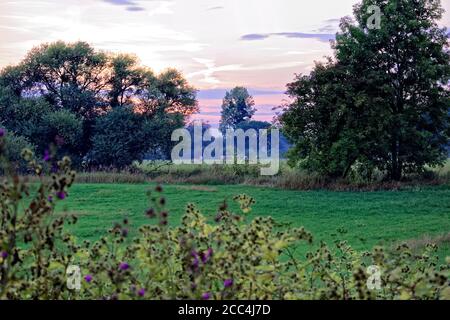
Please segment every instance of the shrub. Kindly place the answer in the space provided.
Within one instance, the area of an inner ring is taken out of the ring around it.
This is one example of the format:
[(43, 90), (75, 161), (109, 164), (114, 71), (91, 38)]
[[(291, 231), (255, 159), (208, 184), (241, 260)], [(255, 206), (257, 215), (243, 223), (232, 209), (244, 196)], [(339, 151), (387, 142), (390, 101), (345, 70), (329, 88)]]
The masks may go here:
[(21, 151), (27, 148), (31, 150), (35, 150), (35, 146), (30, 143), (27, 138), (14, 134), (16, 133), (9, 132), (8, 133), (4, 133), (5, 135), (3, 142), (4, 144), (3, 148), (4, 153), (3, 154), (11, 165), (17, 170), (21, 172), (25, 172), (27, 168), (27, 164), (26, 163), (21, 155)]
[[(76, 218), (68, 215), (55, 215), (55, 202), (65, 200), (76, 175), (70, 168), (70, 160), (66, 157), (54, 166), (51, 179), (44, 179), (45, 166), (39, 165), (30, 150), (22, 152), (25, 160), (42, 179), (35, 195), (23, 206), (24, 200), (31, 192), (30, 186), (15, 175), (1, 183), (0, 246), (0, 299), (255, 299), (450, 299), (449, 278), (449, 257), (446, 265), (439, 265), (435, 246), (430, 244), (422, 254), (413, 253), (404, 243), (391, 252), (376, 247), (370, 252), (356, 252), (344, 241), (338, 241), (333, 249), (324, 243), (301, 259), (296, 258), (294, 252), (296, 246), (312, 242), (312, 235), (302, 228), (281, 230), (271, 217), (259, 217), (249, 221), (247, 215), (255, 201), (245, 194), (234, 197), (243, 212), (238, 214), (229, 211), (225, 202), (219, 207), (214, 223), (209, 222), (194, 205), (189, 204), (180, 225), (176, 227), (168, 225), (169, 212), (165, 208), (166, 201), (159, 186), (149, 194), (150, 206), (145, 213), (150, 223), (139, 228), (137, 235), (133, 236), (131, 222), (126, 219), (112, 226), (107, 236), (94, 243), (86, 241), (79, 243), (63, 228), (67, 224), (76, 223)], [(80, 291), (70, 290), (66, 285), (66, 271), (69, 265), (79, 265), (83, 277)], [(373, 265), (379, 268), (381, 290), (368, 290), (373, 276), (365, 271)]]
[(95, 132), (92, 140), (93, 148), (89, 156), (89, 159), (93, 165), (100, 166), (114, 166), (118, 168), (123, 168), (132, 164), (133, 161), (143, 159), (144, 154), (148, 147), (143, 130), (143, 119), (130, 108), (126, 107), (118, 107), (98, 119), (94, 129)]
[(51, 142), (59, 147), (57, 150), (59, 156), (68, 156), (79, 165), (80, 163), (83, 146), (83, 122), (76, 115), (76, 114), (66, 110), (54, 111), (43, 116), (42, 123), (39, 130), (39, 136), (38, 140), (40, 144), (40, 151), (43, 152), (49, 147), (47, 142)]

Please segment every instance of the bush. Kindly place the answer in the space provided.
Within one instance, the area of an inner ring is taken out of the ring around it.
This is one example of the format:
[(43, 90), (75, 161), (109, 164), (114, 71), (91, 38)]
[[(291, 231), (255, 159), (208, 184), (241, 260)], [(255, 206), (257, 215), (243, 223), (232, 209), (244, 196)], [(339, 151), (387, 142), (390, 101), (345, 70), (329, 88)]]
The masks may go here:
[(143, 127), (144, 124), (143, 119), (130, 108), (126, 107), (118, 107), (98, 119), (94, 129), (94, 134), (92, 142), (93, 148), (88, 157), (91, 164), (95, 166), (113, 166), (120, 169), (130, 165), (136, 160), (141, 161), (148, 146)]
[(44, 115), (39, 131), (40, 151), (44, 153), (49, 147), (45, 142), (50, 142), (58, 146), (58, 156), (69, 156), (78, 166), (80, 163), (83, 145), (82, 139), (83, 137), (83, 122), (72, 112), (65, 110), (59, 110), (61, 111), (52, 112)]
[[(68, 158), (59, 161), (50, 180), (39, 174), (46, 170), (34, 160), (32, 152), (24, 151), (24, 158), (42, 179), (37, 192), (26, 206), (22, 206), (26, 195), (30, 193), (30, 186), (16, 175), (1, 182), (0, 249), (0, 299), (388, 299), (450, 299), (449, 279), (450, 259), (447, 257), (447, 265), (439, 265), (435, 245), (429, 245), (423, 254), (415, 254), (403, 243), (391, 252), (375, 247), (372, 252), (356, 252), (344, 241), (337, 242), (334, 250), (323, 243), (301, 260), (292, 253), (296, 246), (312, 242), (312, 235), (302, 228), (281, 230), (271, 217), (260, 217), (248, 222), (246, 217), (255, 201), (245, 194), (234, 198), (240, 206), (242, 213), (231, 213), (224, 202), (219, 209), (214, 223), (209, 223), (194, 205), (189, 204), (180, 226), (168, 226), (169, 213), (165, 208), (166, 201), (160, 187), (149, 193), (150, 207), (145, 213), (149, 220), (148, 224), (139, 228), (139, 233), (132, 237), (131, 222), (126, 219), (111, 228), (107, 236), (94, 243), (86, 241), (79, 243), (63, 227), (76, 222), (76, 218), (68, 215), (55, 215), (55, 203), (66, 198), (75, 176)], [(79, 265), (83, 277), (80, 291), (70, 290), (66, 284), (66, 271), (70, 265)], [(381, 290), (368, 290), (373, 278), (370, 266), (379, 267)]]
[(7, 132), (9, 133), (5, 133), (5, 136), (3, 140), (4, 145), (3, 146), (3, 155), (13, 167), (13, 169), (17, 170), (24, 173), (27, 169), (27, 163), (23, 159), (21, 153), (23, 149), (28, 149), (33, 150), (36, 148), (27, 139), (21, 136), (15, 134), (11, 132)]

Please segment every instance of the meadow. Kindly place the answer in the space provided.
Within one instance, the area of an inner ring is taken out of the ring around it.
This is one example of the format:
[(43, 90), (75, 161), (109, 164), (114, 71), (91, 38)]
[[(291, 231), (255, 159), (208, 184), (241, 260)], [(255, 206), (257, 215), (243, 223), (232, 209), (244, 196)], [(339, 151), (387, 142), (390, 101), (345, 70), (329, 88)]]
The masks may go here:
[[(169, 223), (173, 225), (179, 224), (187, 204), (194, 203), (208, 219), (213, 220), (221, 203), (226, 200), (232, 210), (237, 210), (237, 206), (232, 200), (233, 196), (244, 193), (253, 197), (257, 201), (247, 219), (259, 216), (272, 216), (281, 228), (298, 227), (303, 226), (315, 235), (314, 246), (322, 240), (331, 245), (336, 240), (346, 240), (356, 249), (367, 250), (376, 245), (390, 246), (405, 241), (414, 249), (422, 249), (427, 242), (436, 242), (440, 245), (439, 253), (440, 257), (450, 256), (450, 186), (441, 186), (413, 188), (396, 191), (353, 192), (284, 190), (273, 188), (236, 185), (223, 185), (209, 186), (181, 184), (177, 185), (164, 185), (164, 194), (169, 212)], [(77, 183), (72, 188), (66, 201), (58, 203), (57, 212), (77, 213), (79, 221), (71, 230), (79, 240), (95, 240), (106, 234), (107, 229), (126, 218), (130, 220), (130, 232), (135, 234), (138, 227), (149, 222), (144, 213), (149, 206), (146, 192), (154, 187), (154, 183), (134, 184), (81, 184)], [(296, 255), (301, 257), (310, 247), (297, 248)]]

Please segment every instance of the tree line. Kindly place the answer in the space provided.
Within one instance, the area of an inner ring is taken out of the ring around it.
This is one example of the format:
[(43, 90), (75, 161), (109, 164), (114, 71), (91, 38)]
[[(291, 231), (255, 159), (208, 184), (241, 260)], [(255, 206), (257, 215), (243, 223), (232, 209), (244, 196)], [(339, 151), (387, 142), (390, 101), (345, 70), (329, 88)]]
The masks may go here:
[[(440, 166), (447, 158), (450, 133), (450, 47), (446, 29), (437, 25), (444, 11), (439, 0), (362, 0), (354, 9), (354, 18), (345, 17), (341, 20), (340, 29), (332, 46), (335, 54), (322, 63), (317, 63), (310, 74), (297, 76), (293, 82), (287, 85), (287, 92), (292, 102), (284, 106), (284, 111), (274, 124), (252, 121), (255, 110), (253, 98), (245, 88), (237, 87), (227, 93), (223, 100), (220, 128), (223, 132), (226, 128), (258, 129), (277, 124), (293, 146), (288, 153), (289, 163), (331, 178), (345, 178), (354, 172), (370, 180), (375, 171), (383, 172), (388, 180), (400, 180), (406, 174), (423, 172), (427, 166)], [(4, 68), (0, 73), (0, 125), (9, 131), (7, 140), (18, 146), (30, 145), (40, 154), (48, 153), (49, 141), (57, 146), (58, 153), (70, 155), (77, 165), (125, 167), (135, 160), (141, 160), (150, 152), (153, 158), (167, 158), (172, 148), (171, 132), (185, 125), (190, 116), (198, 111), (196, 91), (177, 70), (171, 69), (158, 74), (140, 65), (137, 58), (131, 55), (100, 52), (83, 42), (71, 43), (57, 42), (36, 47), (17, 65)], [(374, 5), (378, 6), (383, 14), (378, 28), (370, 28), (367, 23), (371, 16), (370, 7)], [(9, 148), (11, 154), (20, 148)]]
[(170, 154), (170, 137), (173, 130), (183, 126), (188, 116), (198, 111), (198, 103), (196, 99), (196, 91), (177, 70), (172, 69), (156, 74), (149, 69), (140, 65), (136, 56), (125, 54), (110, 54), (98, 51), (85, 42), (68, 43), (60, 42), (44, 44), (31, 50), (23, 60), (17, 65), (5, 67), (0, 74), (0, 124), (9, 131), (12, 138), (24, 144), (29, 143), (39, 155), (47, 152), (51, 142), (59, 154), (69, 155), (78, 166), (108, 166), (113, 165), (120, 168), (130, 164), (134, 160), (141, 160), (149, 149), (164, 156)]

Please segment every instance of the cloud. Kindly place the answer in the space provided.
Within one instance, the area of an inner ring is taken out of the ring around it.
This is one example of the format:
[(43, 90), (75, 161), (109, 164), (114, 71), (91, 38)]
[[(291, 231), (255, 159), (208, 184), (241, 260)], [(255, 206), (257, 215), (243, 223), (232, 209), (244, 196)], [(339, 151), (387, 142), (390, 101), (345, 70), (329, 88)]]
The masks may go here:
[(339, 24), (341, 20), (340, 18), (333, 18), (335, 19), (330, 19), (323, 21), (326, 23), (334, 24), (337, 23)]
[(242, 36), (241, 39), (242, 40), (250, 41), (255, 40), (263, 40), (268, 38), (272, 35), (268, 34), (249, 34)]
[(278, 33), (255, 34), (248, 34), (241, 37), (241, 40), (248, 41), (260, 40), (264, 40), (274, 36), (278, 36), (288, 38), (311, 39), (315, 39), (323, 42), (327, 42), (335, 39), (335, 34), (321, 33), (310, 33), (290, 32), (282, 32)]
[(126, 10), (129, 11), (134, 12), (145, 11), (145, 8), (137, 6), (130, 6), (132, 7), (127, 7)]
[(207, 9), (207, 11), (220, 10), (224, 9), (224, 7), (222, 6), (213, 6), (215, 7), (211, 7)]
[(145, 11), (145, 8), (142, 7), (138, 5), (135, 1), (129, 0), (102, 0), (105, 2), (113, 5), (120, 6), (126, 6), (126, 10), (132, 12), (136, 12)]
[(159, 5), (148, 13), (149, 16), (160, 15), (165, 15), (172, 14), (174, 13), (171, 7), (175, 5), (173, 2), (169, 1), (161, 1)]
[(134, 6), (137, 4), (133, 1), (129, 0), (103, 0), (103, 1), (114, 5), (125, 6)]
[[(226, 92), (231, 90), (232, 89), (228, 89), (224, 88), (225, 89), (208, 89), (200, 90), (197, 95), (198, 98), (207, 100), (214, 99), (221, 99), (225, 96)], [(270, 90), (254, 89), (250, 88), (249, 93), (254, 96), (278, 95), (284, 94), (284, 92), (279, 90)]]

